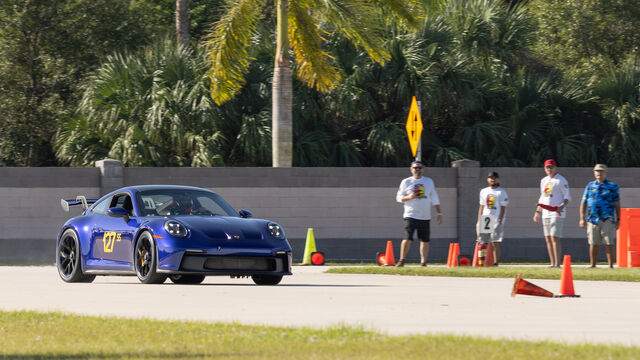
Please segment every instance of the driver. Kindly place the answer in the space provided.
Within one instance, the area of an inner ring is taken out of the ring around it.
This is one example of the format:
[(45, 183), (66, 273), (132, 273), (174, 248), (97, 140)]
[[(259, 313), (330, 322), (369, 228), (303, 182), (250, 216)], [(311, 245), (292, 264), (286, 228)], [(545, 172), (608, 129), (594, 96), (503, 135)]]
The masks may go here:
[(174, 198), (171, 210), (171, 214), (186, 215), (190, 215), (192, 211), (193, 206), (193, 202), (191, 198), (184, 194), (177, 194)]

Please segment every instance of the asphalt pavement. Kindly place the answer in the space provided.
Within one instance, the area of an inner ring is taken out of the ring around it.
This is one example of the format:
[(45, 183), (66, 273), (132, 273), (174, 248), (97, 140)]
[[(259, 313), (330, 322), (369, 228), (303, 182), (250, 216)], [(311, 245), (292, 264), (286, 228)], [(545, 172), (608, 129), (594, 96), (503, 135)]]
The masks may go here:
[[(4, 284), (0, 296), (0, 310), (17, 310), (59, 311), (78, 314), (163, 319), (196, 320), (277, 326), (304, 326), (322, 328), (338, 325), (351, 325), (391, 335), (410, 334), (462, 334), (501, 338), (579, 343), (604, 343), (640, 346), (640, 284), (626, 282), (574, 281), (575, 292), (580, 298), (551, 298), (523, 295), (509, 296), (515, 279), (430, 277), (387, 275), (359, 275), (325, 274), (326, 266), (294, 266), (293, 276), (285, 277), (279, 286), (255, 286), (251, 279), (232, 279), (228, 277), (207, 277), (202, 285), (175, 285), (168, 281), (163, 285), (143, 285), (134, 277), (99, 277), (91, 284), (67, 284), (60, 279), (54, 266), (14, 267), (0, 266), (0, 284)], [(535, 284), (556, 294), (560, 285), (560, 280), (529, 280)]]

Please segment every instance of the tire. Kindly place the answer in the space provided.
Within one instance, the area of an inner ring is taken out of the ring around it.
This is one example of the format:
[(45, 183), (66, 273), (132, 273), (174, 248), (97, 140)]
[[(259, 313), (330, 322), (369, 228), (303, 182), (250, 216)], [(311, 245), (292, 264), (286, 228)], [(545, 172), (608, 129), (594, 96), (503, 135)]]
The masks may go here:
[(170, 275), (169, 278), (173, 283), (178, 284), (199, 284), (205, 279), (205, 275), (191, 275), (189, 274), (185, 275), (179, 274), (175, 274), (177, 275)]
[(63, 281), (71, 283), (76, 282), (85, 282), (90, 283), (95, 279), (95, 275), (84, 275), (81, 268), (81, 253), (77, 235), (73, 229), (67, 229), (62, 235), (57, 243), (56, 252), (56, 263), (59, 274)]
[(133, 259), (134, 259), (136, 274), (140, 282), (147, 284), (161, 284), (166, 280), (167, 275), (157, 273), (157, 253), (155, 243), (150, 233), (145, 231), (139, 237), (136, 243)]
[(257, 285), (276, 285), (280, 283), (283, 277), (283, 275), (252, 275), (253, 282)]

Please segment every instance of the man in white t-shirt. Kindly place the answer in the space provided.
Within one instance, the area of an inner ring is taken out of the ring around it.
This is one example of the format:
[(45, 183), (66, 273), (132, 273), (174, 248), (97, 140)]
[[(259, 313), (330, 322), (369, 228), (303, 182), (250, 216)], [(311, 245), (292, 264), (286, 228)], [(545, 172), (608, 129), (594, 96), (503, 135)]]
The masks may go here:
[(566, 214), (565, 208), (571, 199), (567, 180), (557, 172), (557, 167), (556, 163), (553, 159), (545, 160), (544, 167), (547, 176), (542, 179), (540, 183), (540, 196), (537, 204), (536, 211), (533, 217), (533, 221), (539, 224), (542, 218), (543, 229), (550, 261), (550, 267), (560, 267), (560, 261), (562, 252), (560, 239), (562, 238), (563, 230), (563, 225)]
[[(489, 186), (481, 190), (479, 196), (478, 220), (476, 225), (477, 237), (477, 241), (484, 243), (492, 242), (493, 248), (494, 266), (498, 266), (500, 254), (500, 244), (503, 239), (503, 225), (505, 220), (506, 208), (509, 202), (507, 193), (504, 189), (500, 187), (500, 181), (498, 173), (494, 171), (488, 174), (487, 181)], [(488, 224), (494, 224), (493, 231), (489, 233), (481, 233), (480, 227), (485, 225), (492, 226)], [(481, 216), (490, 215), (492, 218), (490, 222), (485, 223), (481, 222)]]
[(405, 226), (405, 236), (401, 244), (400, 258), (396, 266), (403, 267), (413, 239), (413, 233), (417, 231), (417, 236), (421, 242), (420, 246), (421, 266), (426, 266), (426, 262), (429, 250), (430, 232), (431, 206), (433, 205), (437, 212), (437, 220), (440, 225), (442, 221), (439, 198), (435, 188), (432, 178), (422, 176), (423, 168), (423, 164), (419, 161), (414, 161), (411, 165), (411, 170), (412, 176), (401, 181), (396, 197), (396, 201), (404, 204), (404, 211), (403, 215)]

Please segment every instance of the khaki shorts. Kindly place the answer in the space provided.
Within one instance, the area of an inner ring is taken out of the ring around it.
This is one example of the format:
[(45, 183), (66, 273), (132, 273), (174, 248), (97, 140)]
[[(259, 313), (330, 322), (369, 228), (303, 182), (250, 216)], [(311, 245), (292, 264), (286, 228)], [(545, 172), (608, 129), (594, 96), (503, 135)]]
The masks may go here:
[(587, 227), (588, 241), (589, 245), (614, 245), (616, 238), (616, 227), (615, 223), (609, 220), (600, 221), (598, 225), (595, 225), (590, 222), (587, 223)]
[(503, 239), (504, 227), (502, 223), (498, 223), (492, 233), (479, 233), (479, 222), (476, 225), (476, 232), (478, 235), (478, 241), (483, 243), (494, 242), (502, 242)]
[(544, 236), (551, 236), (561, 238), (563, 235), (563, 228), (564, 218), (556, 217), (550, 217), (546, 218), (542, 218), (543, 230)]

